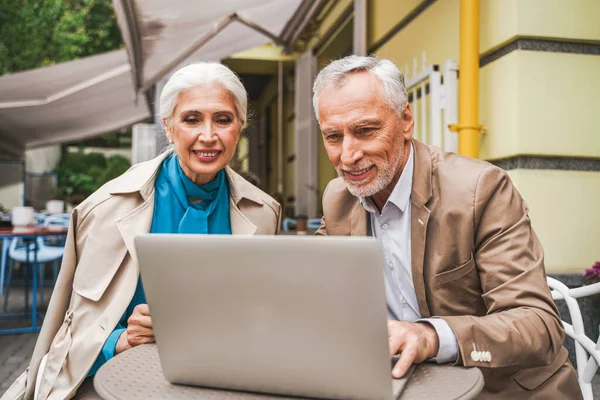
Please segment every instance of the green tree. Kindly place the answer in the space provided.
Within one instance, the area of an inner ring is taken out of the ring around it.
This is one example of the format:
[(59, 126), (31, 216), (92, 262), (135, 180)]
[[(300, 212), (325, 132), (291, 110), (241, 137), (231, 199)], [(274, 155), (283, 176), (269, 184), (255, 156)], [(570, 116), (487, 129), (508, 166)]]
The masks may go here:
[(116, 49), (123, 45), (113, 8), (110, 0), (0, 0), (0, 74), (11, 73), (71, 60)]
[(95, 191), (105, 183), (123, 174), (131, 165), (128, 159), (119, 155), (113, 155), (107, 159), (102, 153), (94, 152), (86, 153), (81, 149), (77, 152), (64, 152), (58, 166), (55, 170), (58, 180), (58, 184), (54, 196), (59, 199), (78, 202), (84, 199)]

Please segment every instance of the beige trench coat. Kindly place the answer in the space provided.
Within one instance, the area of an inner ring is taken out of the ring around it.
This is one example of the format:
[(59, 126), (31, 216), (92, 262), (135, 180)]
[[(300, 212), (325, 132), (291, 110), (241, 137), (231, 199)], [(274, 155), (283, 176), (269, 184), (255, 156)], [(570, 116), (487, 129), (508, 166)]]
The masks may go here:
[[(63, 399), (72, 397), (94, 363), (105, 341), (125, 311), (132, 298), (138, 282), (139, 271), (133, 242), (136, 235), (149, 232), (153, 216), (154, 196), (154, 183), (157, 172), (167, 153), (156, 158), (134, 166), (124, 174), (105, 185), (87, 199), (73, 211), (61, 269), (29, 367), (13, 384), (1, 399), (33, 399), (41, 359), (47, 354), (47, 361), (41, 377), (37, 399)], [(281, 207), (277, 202), (227, 167), (226, 171), (230, 187), (230, 219), (232, 234), (276, 234), (280, 225)]]

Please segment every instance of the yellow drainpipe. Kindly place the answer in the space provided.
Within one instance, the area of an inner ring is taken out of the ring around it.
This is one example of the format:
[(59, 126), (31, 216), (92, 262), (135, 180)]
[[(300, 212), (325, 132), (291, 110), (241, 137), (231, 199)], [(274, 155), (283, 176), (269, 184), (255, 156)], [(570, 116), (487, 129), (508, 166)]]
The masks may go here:
[(458, 124), (450, 127), (452, 131), (459, 133), (458, 148), (459, 154), (475, 158), (479, 157), (479, 133), (483, 130), (478, 120), (479, 116), (479, 0), (460, 0), (460, 47), (459, 70), (459, 115)]

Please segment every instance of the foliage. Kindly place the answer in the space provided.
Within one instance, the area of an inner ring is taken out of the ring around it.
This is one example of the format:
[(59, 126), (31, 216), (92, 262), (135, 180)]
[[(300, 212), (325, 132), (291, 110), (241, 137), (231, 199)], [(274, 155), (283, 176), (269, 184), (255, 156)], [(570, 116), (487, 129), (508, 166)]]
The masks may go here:
[(76, 152), (64, 152), (58, 166), (55, 171), (58, 178), (58, 183), (55, 197), (68, 201), (74, 198), (81, 200), (87, 197), (99, 188), (105, 183), (117, 177), (122, 174), (130, 167), (130, 163), (125, 157), (118, 155), (113, 155), (107, 159), (102, 153), (94, 152), (86, 154), (81, 149)]
[(104, 171), (100, 178), (99, 182), (103, 184), (123, 174), (131, 165), (128, 159), (122, 156), (118, 155), (112, 155), (107, 161), (107, 167)]
[(586, 270), (584, 276), (584, 284), (589, 285), (599, 282), (600, 282), (600, 261), (596, 261), (592, 267), (587, 269)]
[(111, 0), (0, 0), (0, 75), (50, 65), (112, 50), (119, 48), (122, 43)]

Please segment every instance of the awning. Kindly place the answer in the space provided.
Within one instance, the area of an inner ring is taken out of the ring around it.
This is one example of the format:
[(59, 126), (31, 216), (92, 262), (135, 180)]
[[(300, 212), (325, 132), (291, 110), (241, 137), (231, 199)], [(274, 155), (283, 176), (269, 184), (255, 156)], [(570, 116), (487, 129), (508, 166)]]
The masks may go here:
[(4, 157), (20, 158), (26, 148), (60, 143), (92, 137), (119, 129), (150, 117), (150, 113), (145, 97), (140, 95), (135, 101), (131, 75), (131, 68), (125, 50), (118, 50), (73, 61), (8, 75), (0, 77), (0, 154)]
[(284, 45), (288, 32), (282, 33), (289, 21), (293, 20), (294, 24), (298, 26), (307, 13), (313, 15), (316, 8), (323, 1), (301, 0), (229, 0), (209, 1), (187, 0), (170, 1), (164, 0), (112, 0), (133, 68), (134, 82), (136, 89), (146, 91), (180, 64), (190, 61), (219, 61), (234, 53), (272, 41)]

